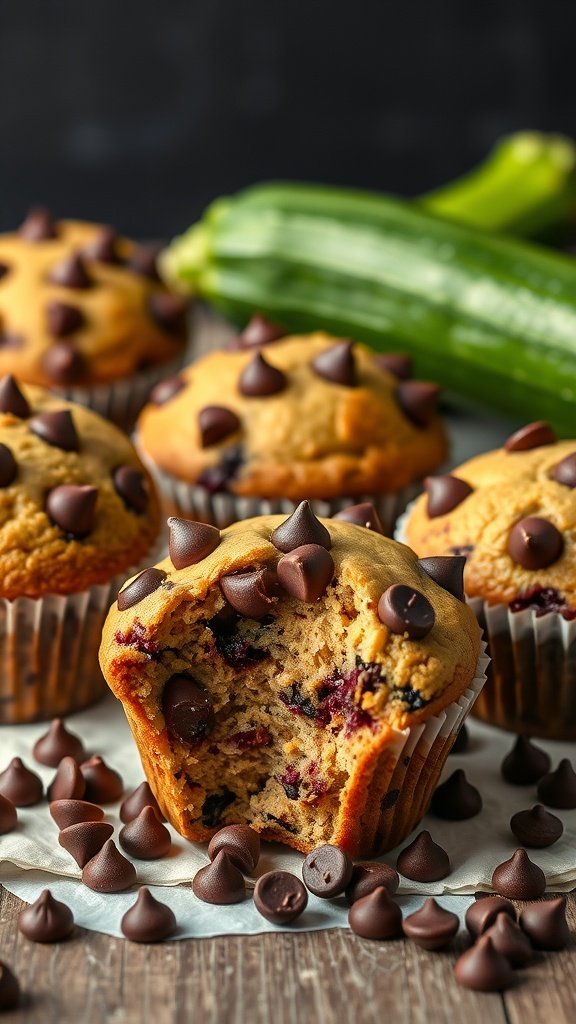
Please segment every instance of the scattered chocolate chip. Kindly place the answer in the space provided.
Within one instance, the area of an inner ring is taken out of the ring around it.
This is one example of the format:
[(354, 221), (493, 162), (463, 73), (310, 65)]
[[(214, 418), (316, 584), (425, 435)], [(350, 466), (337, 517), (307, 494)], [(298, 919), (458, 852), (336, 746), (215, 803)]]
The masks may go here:
[(418, 560), (418, 564), (434, 582), (459, 600), (464, 602), (464, 581), (463, 577), (466, 560), (465, 556), (433, 556), (435, 557), (422, 558)]
[(6, 277), (9, 272), (10, 268), (9, 265), (3, 262), (0, 262), (0, 281), (4, 278)]
[(390, 373), (399, 380), (409, 380), (413, 374), (413, 360), (409, 354), (398, 352), (387, 352), (375, 356), (375, 360), (378, 366)]
[(546, 878), (544, 873), (536, 864), (532, 862), (523, 848), (518, 848), (511, 858), (498, 865), (492, 876), (492, 885), (497, 893), (510, 899), (525, 900), (534, 900), (542, 896), (546, 888)]
[(84, 325), (84, 316), (82, 312), (78, 307), (55, 300), (51, 300), (46, 307), (46, 317), (48, 329), (51, 334), (58, 338), (65, 337), (79, 330)]
[(434, 898), (429, 897), (418, 911), (405, 918), (403, 922), (403, 930), (405, 935), (419, 946), (427, 950), (436, 951), (448, 945), (459, 929), (459, 919), (457, 915), (441, 907)]
[(240, 393), (248, 397), (263, 397), (279, 393), (285, 390), (287, 383), (285, 374), (280, 370), (269, 363), (259, 351), (245, 367), (240, 376), (238, 384)]
[(165, 820), (157, 801), (147, 781), (145, 781), (128, 795), (121, 805), (119, 814), (121, 821), (125, 824), (135, 819), (146, 806), (151, 806), (155, 811), (160, 821)]
[(188, 676), (183, 674), (175, 674), (167, 682), (164, 688), (162, 699), (162, 708), (168, 730), (171, 734), (184, 743), (193, 744), (203, 741), (213, 729), (216, 723), (213, 702), (207, 690)]
[(272, 322), (261, 314), (254, 314), (242, 332), (239, 337), (240, 347), (252, 347), (261, 346), (276, 341), (285, 336), (286, 332), (281, 326)]
[(47, 790), (47, 799), (51, 802), (62, 800), (82, 800), (86, 790), (86, 782), (75, 759), (69, 756), (64, 756), (60, 762), (55, 776)]
[(402, 913), (399, 906), (390, 896), (386, 888), (381, 885), (367, 895), (355, 901), (349, 910), (348, 922), (351, 929), (355, 934), (368, 939), (390, 939), (398, 937), (402, 934)]
[(169, 552), (172, 563), (176, 569), (182, 569), (197, 563), (201, 561), (213, 552), (220, 544), (220, 531), (213, 526), (202, 523), (170, 516), (167, 521), (169, 530)]
[(344, 341), (322, 351), (312, 362), (312, 366), (316, 374), (330, 382), (349, 387), (354, 387), (357, 383), (357, 371), (352, 341)]
[(566, 918), (566, 897), (563, 896), (552, 900), (534, 903), (524, 908), (520, 915), (519, 925), (537, 949), (548, 950), (561, 950), (570, 942), (570, 930)]
[(559, 462), (554, 468), (552, 472), (552, 477), (556, 482), (572, 489), (576, 488), (576, 452), (569, 455)]
[(548, 812), (541, 804), (537, 804), (530, 810), (520, 811), (513, 815), (510, 821), (510, 827), (512, 832), (522, 845), (532, 848), (543, 848), (553, 845), (561, 836), (563, 832), (563, 825), (560, 819)]
[(64, 756), (72, 757), (79, 763), (86, 758), (85, 748), (80, 738), (75, 734), (69, 731), (61, 718), (53, 719), (49, 728), (35, 743), (33, 749), (33, 756), (38, 763), (51, 767), (57, 767)]
[(502, 761), (501, 770), (502, 775), (507, 782), (513, 785), (530, 785), (538, 781), (550, 768), (550, 757), (545, 751), (533, 744), (528, 737), (519, 735), (510, 751)]
[(42, 781), (38, 775), (26, 767), (21, 758), (15, 757), (0, 775), (0, 795), (5, 797), (17, 807), (27, 807), (38, 803), (42, 800), (44, 793)]
[(434, 626), (435, 620), (434, 610), (428, 599), (421, 593), (412, 587), (401, 584), (392, 584), (381, 596), (378, 605), (378, 615), (381, 621), (389, 628), (392, 633), (402, 635), (406, 633), (410, 639), (422, 638), (428, 634)]
[(113, 834), (113, 827), (109, 822), (89, 820), (70, 825), (60, 831), (58, 840), (60, 845), (72, 856), (80, 868), (84, 868), (93, 857), (98, 853)]
[(351, 905), (357, 900), (369, 894), (382, 885), (393, 896), (399, 886), (399, 876), (396, 870), (386, 864), (379, 861), (373, 862), (359, 862), (354, 864), (350, 881), (345, 892), (347, 902)]
[(503, 446), (506, 451), (511, 453), (530, 450), (544, 446), (556, 443), (556, 436), (549, 424), (544, 421), (536, 421), (521, 428), (511, 435), (506, 441)]
[(122, 778), (119, 773), (106, 764), (102, 757), (95, 755), (79, 766), (86, 783), (86, 800), (98, 804), (107, 804), (115, 802), (122, 796), (124, 787)]
[(30, 407), (27, 401), (12, 375), (8, 374), (0, 379), (0, 412), (5, 413), (9, 413), (19, 418), (24, 419), (28, 418), (31, 412)]
[(169, 292), (155, 291), (150, 298), (150, 311), (153, 318), (159, 326), (170, 332), (180, 333), (185, 330), (186, 318), (188, 307), (188, 301), (181, 296)]
[(0, 960), (0, 1011), (8, 1010), (16, 1008), (20, 1000), (20, 987), (18, 981), (6, 963)]
[(497, 917), (502, 914), (507, 914), (516, 923), (516, 910), (510, 901), (500, 896), (487, 896), (479, 899), (468, 908), (465, 917), (465, 922), (470, 935), (474, 938), (482, 934), (495, 922)]
[(198, 423), (200, 432), (201, 444), (203, 448), (210, 447), (240, 430), (241, 424), (237, 415), (231, 410), (223, 406), (209, 405), (200, 410), (198, 417)]
[(482, 937), (472, 948), (463, 953), (457, 961), (454, 968), (454, 974), (457, 981), (462, 986), (475, 991), (492, 992), (503, 991), (511, 985), (513, 980), (513, 972), (509, 961), (495, 949), (490, 937)]
[(364, 527), (377, 533), (385, 534), (378, 514), (373, 504), (366, 502), (350, 506), (335, 514), (332, 518), (341, 521)]
[(126, 264), (132, 271), (153, 281), (161, 281), (157, 264), (158, 257), (163, 247), (162, 245), (141, 245), (134, 248)]
[(50, 411), (33, 416), (29, 421), (29, 428), (31, 432), (48, 444), (66, 451), (79, 451), (79, 441), (71, 411), (65, 408), (64, 410)]
[(52, 801), (49, 808), (52, 817), (58, 827), (61, 831), (73, 825), (84, 822), (100, 822), (104, 817), (104, 811), (97, 805), (84, 800), (68, 799)]
[(25, 341), (23, 334), (17, 334), (13, 332), (0, 331), (0, 348), (14, 350), (23, 348)]
[(225, 576), (220, 579), (220, 586), (223, 594), (228, 602), (237, 613), (248, 618), (259, 619), (273, 611), (280, 592), (280, 588), (277, 573), (271, 569), (266, 567), (257, 570)]
[(139, 603), (158, 589), (167, 577), (167, 573), (163, 570), (153, 567), (146, 569), (137, 576), (126, 586), (118, 593), (117, 604), (119, 610), (123, 611), (128, 609)]
[(6, 834), (12, 831), (16, 828), (18, 819), (16, 807), (11, 800), (0, 794), (0, 835)]
[(143, 514), (148, 507), (150, 499), (147, 479), (143, 471), (135, 467), (125, 465), (117, 468), (113, 474), (113, 481), (116, 492), (123, 500), (129, 509), (138, 514)]
[(278, 579), (283, 589), (291, 596), (303, 602), (312, 603), (323, 596), (334, 575), (334, 563), (331, 555), (324, 547), (318, 544), (305, 544), (284, 555), (277, 564)]
[(469, 744), (469, 733), (465, 722), (461, 727), (451, 748), (450, 754), (460, 754), (467, 751)]
[(219, 905), (228, 905), (242, 901), (246, 896), (244, 877), (225, 852), (221, 850), (210, 864), (200, 869), (196, 874), (192, 883), (192, 888), (195, 895), (204, 902)]
[(254, 891), (254, 903), (259, 913), (267, 920), (275, 924), (288, 925), (300, 916), (306, 908), (308, 901), (308, 893), (302, 882), (294, 875), (288, 871), (274, 870), (266, 873), (257, 880)]
[(98, 488), (88, 485), (82, 485), (64, 484), (53, 489), (48, 495), (46, 501), (46, 512), (53, 523), (69, 535), (78, 538), (86, 537), (93, 530), (95, 519), (96, 505), (98, 498)]
[(42, 943), (60, 942), (70, 935), (74, 927), (74, 919), (71, 911), (66, 904), (55, 899), (49, 889), (44, 889), (36, 901), (19, 913), (18, 922), (19, 931), (30, 941)]
[(69, 342), (61, 342), (53, 345), (45, 352), (42, 358), (42, 368), (49, 379), (56, 385), (71, 385), (81, 382), (87, 374), (87, 364), (83, 355)]
[(161, 381), (152, 389), (150, 396), (150, 401), (155, 405), (160, 406), (164, 405), (184, 389), (186, 385), (185, 380), (179, 376), (172, 376)]
[(136, 871), (133, 864), (129, 861), (119, 852), (112, 839), (108, 839), (100, 851), (87, 863), (82, 872), (82, 880), (85, 885), (95, 891), (109, 893), (122, 892), (134, 885), (137, 881)]
[(108, 264), (117, 264), (121, 262), (118, 250), (118, 235), (115, 229), (109, 226), (102, 226), (94, 236), (92, 240), (87, 244), (83, 250), (83, 256), (87, 259)]
[(212, 862), (218, 853), (223, 850), (235, 866), (245, 874), (252, 875), (256, 869), (260, 855), (260, 837), (249, 825), (238, 824), (226, 826), (218, 831), (211, 839), (208, 848), (208, 856)]
[(29, 241), (42, 241), (55, 238), (57, 234), (55, 224), (48, 210), (42, 207), (36, 207), (31, 209), (27, 215), (25, 220), (19, 229), (19, 236)]
[(449, 513), (463, 502), (474, 490), (463, 480), (452, 475), (438, 475), (425, 478), (424, 487), (427, 494), (427, 514), (429, 518), (435, 518)]
[(349, 856), (339, 848), (330, 844), (324, 844), (307, 855), (302, 867), (302, 875), (305, 885), (312, 893), (321, 898), (329, 899), (339, 895), (345, 891), (351, 881), (353, 869), (353, 863)]
[(524, 568), (532, 571), (546, 568), (561, 557), (564, 547), (563, 537), (559, 530), (548, 520), (530, 515), (518, 521), (511, 529), (508, 540), (508, 553), (513, 560)]
[(419, 882), (432, 882), (440, 880), (450, 874), (451, 868), (449, 857), (445, 850), (433, 841), (429, 832), (425, 830), (419, 833), (412, 843), (403, 849), (400, 853), (397, 860), (397, 870), (407, 878)]
[(548, 806), (561, 809), (576, 809), (576, 774), (569, 759), (563, 758), (557, 768), (542, 777), (538, 783), (537, 789), (538, 797), (542, 802)]
[(8, 487), (12, 483), (16, 477), (18, 472), (17, 464), (11, 451), (6, 445), (0, 443), (0, 488)]
[(152, 806), (145, 806), (136, 818), (124, 825), (119, 834), (119, 842), (122, 847), (130, 856), (141, 859), (150, 860), (158, 859), (167, 855), (171, 848), (171, 838), (168, 829), (163, 825)]
[(293, 513), (272, 532), (270, 539), (271, 543), (281, 552), (288, 553), (299, 547), (306, 545), (320, 545), (330, 551), (332, 544), (330, 534), (328, 530), (315, 515), (308, 501), (304, 500), (296, 507)]
[(429, 382), (416, 380), (407, 380), (400, 383), (396, 392), (398, 403), (407, 418), (417, 427), (424, 428), (430, 424), (436, 414), (438, 399), (440, 388), (435, 384)]
[(175, 915), (167, 905), (155, 899), (147, 887), (140, 887), (135, 904), (123, 915), (121, 922), (121, 930), (125, 937), (134, 942), (148, 943), (161, 941), (167, 938), (176, 931), (177, 924)]
[(519, 927), (505, 912), (497, 915), (496, 920), (484, 934), (490, 938), (494, 948), (506, 958), (513, 967), (522, 967), (532, 959), (533, 955), (532, 947), (524, 932)]
[(467, 780), (465, 772), (461, 769), (457, 769), (446, 781), (437, 787), (433, 795), (430, 810), (439, 818), (456, 821), (469, 819), (477, 815), (482, 809), (483, 804), (481, 795), (478, 789)]
[(51, 283), (64, 287), (81, 290), (87, 289), (91, 284), (91, 280), (86, 268), (84, 261), (79, 254), (73, 253), (68, 257), (54, 267), (49, 275), (49, 279)]

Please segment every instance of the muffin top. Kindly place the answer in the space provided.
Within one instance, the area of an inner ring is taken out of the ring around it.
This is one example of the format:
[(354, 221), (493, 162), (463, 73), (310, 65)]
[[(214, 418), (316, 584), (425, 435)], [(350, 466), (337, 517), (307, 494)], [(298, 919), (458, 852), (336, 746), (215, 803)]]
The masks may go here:
[(239, 495), (293, 500), (395, 492), (440, 465), (448, 446), (443, 427), (436, 412), (437, 386), (426, 382), (398, 379), (390, 369), (392, 357), (378, 356), (361, 344), (339, 340), (323, 333), (288, 337), (253, 345), (254, 327), (250, 324), (236, 348), (211, 353), (186, 369), (181, 376), (156, 388), (138, 423), (138, 444), (156, 466), (184, 481), (205, 486), (209, 491), (227, 490)]
[(135, 245), (109, 227), (76, 221), (53, 221), (45, 210), (34, 210), (16, 233), (0, 235), (0, 374), (12, 373), (25, 382), (51, 387), (92, 384), (126, 377), (138, 370), (170, 360), (182, 350), (186, 332), (185, 301), (162, 286), (156, 271), (156, 250)]
[(509, 438), (503, 448), (474, 458), (455, 469), (450, 476), (431, 477), (426, 481), (425, 491), (412, 508), (406, 523), (406, 541), (422, 556), (461, 554), (467, 557), (464, 580), (468, 596), (482, 598), (490, 603), (509, 603), (514, 611), (533, 606), (537, 614), (559, 610), (567, 618), (576, 618), (576, 441), (557, 441), (551, 428), (542, 421), (524, 427)]
[(149, 549), (159, 530), (159, 509), (153, 487), (130, 441), (114, 426), (90, 410), (74, 405), (33, 386), (18, 386), (11, 376), (0, 379), (0, 596), (11, 599), (21, 596), (37, 597), (49, 593), (72, 593), (109, 580), (135, 565)]

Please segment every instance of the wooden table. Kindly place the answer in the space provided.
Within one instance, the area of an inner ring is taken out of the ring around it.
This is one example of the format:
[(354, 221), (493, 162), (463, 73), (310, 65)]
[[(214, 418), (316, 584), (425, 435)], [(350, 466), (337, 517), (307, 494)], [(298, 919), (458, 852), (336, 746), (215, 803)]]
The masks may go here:
[[(567, 1024), (576, 1022), (576, 937), (570, 950), (538, 957), (531, 966), (517, 973), (516, 985), (504, 995), (472, 993), (456, 985), (451, 972), (455, 956), (465, 945), (462, 933), (453, 952), (427, 953), (408, 941), (368, 942), (340, 929), (318, 932), (188, 940), (147, 947), (78, 929), (69, 941), (45, 947), (23, 939), (15, 925), (22, 902), (0, 887), (0, 957), (10, 964), (19, 977), (24, 992), (21, 1009), (1, 1015), (2, 1024), (194, 1024), (385, 1024)], [(570, 925), (576, 933), (576, 896), (569, 898)]]

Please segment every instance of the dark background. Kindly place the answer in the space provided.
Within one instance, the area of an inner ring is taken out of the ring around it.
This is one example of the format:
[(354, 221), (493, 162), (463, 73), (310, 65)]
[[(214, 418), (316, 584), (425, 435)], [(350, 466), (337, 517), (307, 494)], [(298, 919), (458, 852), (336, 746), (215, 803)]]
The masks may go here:
[(351, 0), (275, 2), (271, 0), (91, 0), (0, 0), (0, 229), (16, 226), (29, 204), (44, 202), (59, 216), (79, 216), (113, 223), (127, 233), (148, 237), (167, 237), (187, 226), (213, 197), (258, 180), (276, 177), (319, 180), (416, 194), (459, 174), (479, 159), (501, 133), (528, 126), (576, 134), (576, 0), (479, 0)]

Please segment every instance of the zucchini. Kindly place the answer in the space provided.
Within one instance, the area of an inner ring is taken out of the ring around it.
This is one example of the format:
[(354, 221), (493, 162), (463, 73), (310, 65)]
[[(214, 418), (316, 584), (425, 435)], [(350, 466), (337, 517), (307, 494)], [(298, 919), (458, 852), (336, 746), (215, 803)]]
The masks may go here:
[(450, 390), (502, 410), (522, 421), (547, 418), (561, 434), (575, 436), (576, 358), (576, 261), (536, 245), (482, 232), (435, 216), (407, 201), (343, 189), (301, 184), (264, 184), (211, 204), (200, 222), (168, 247), (163, 270), (172, 281), (206, 299), (233, 322), (243, 325), (256, 310), (296, 332), (323, 328), (335, 334), (364, 341), (379, 350), (404, 349), (414, 354), (418, 374), (437, 380)]

